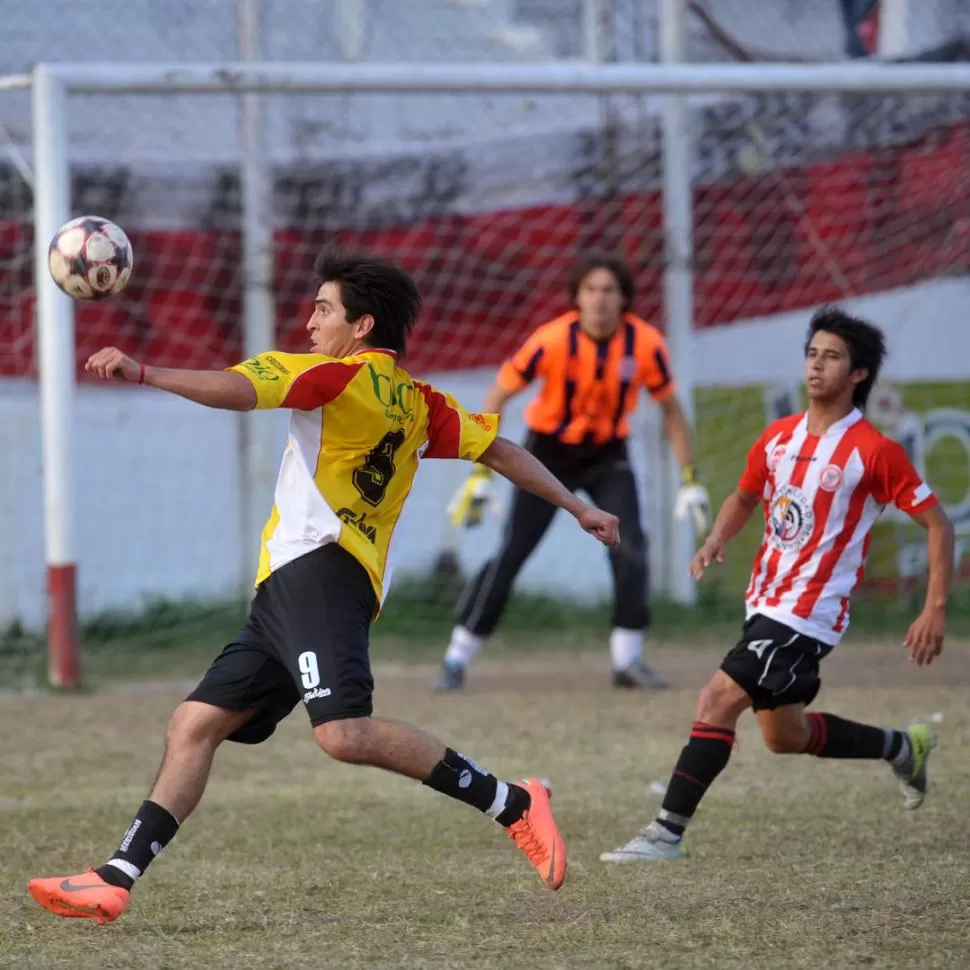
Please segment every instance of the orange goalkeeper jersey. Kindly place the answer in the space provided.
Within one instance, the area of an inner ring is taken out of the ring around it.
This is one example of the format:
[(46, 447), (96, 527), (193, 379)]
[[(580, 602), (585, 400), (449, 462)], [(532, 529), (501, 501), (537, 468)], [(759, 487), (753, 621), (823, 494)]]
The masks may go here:
[(597, 343), (581, 329), (578, 312), (573, 311), (556, 318), (539, 327), (499, 371), (496, 382), (506, 391), (515, 393), (538, 378), (541, 389), (525, 410), (525, 422), (531, 430), (556, 437), (564, 444), (603, 444), (629, 436), (629, 414), (636, 409), (640, 387), (644, 387), (658, 404), (676, 393), (667, 346), (659, 330), (629, 312), (611, 338)]
[(397, 365), (396, 354), (382, 350), (367, 350), (341, 360), (317, 354), (265, 353), (229, 368), (248, 377), (256, 391), (258, 408), (292, 408), (288, 437), (275, 490), (275, 503), (262, 535), (256, 586), (279, 567), (328, 542), (337, 542), (365, 566), (380, 604), (390, 581), (394, 531), (408, 496), (421, 458), (458, 458), (476, 461), (495, 439), (498, 429), (498, 416), (467, 413), (453, 398), (412, 377)]

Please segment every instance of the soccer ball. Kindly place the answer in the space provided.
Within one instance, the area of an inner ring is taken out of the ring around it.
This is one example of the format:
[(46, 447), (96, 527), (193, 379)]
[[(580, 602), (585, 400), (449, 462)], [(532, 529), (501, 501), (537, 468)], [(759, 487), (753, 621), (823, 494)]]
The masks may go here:
[(102, 300), (118, 294), (125, 288), (131, 273), (133, 261), (133, 250), (127, 235), (119, 226), (107, 219), (95, 216), (82, 216), (65, 224), (55, 234), (49, 246), (48, 261), (51, 276), (60, 289), (73, 298), (81, 300)]

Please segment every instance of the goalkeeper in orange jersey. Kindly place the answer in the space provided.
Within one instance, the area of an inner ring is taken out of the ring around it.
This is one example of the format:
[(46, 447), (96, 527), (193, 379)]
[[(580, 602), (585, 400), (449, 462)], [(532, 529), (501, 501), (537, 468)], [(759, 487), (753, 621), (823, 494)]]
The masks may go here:
[(451, 397), (413, 378), (398, 364), (421, 303), (415, 284), (401, 269), (376, 259), (323, 254), (315, 268), (320, 283), (308, 329), (312, 354), (265, 353), (224, 371), (175, 370), (146, 366), (109, 347), (90, 357), (86, 368), (100, 377), (150, 385), (211, 407), (247, 412), (254, 408), (287, 408), (292, 414), (272, 510), (262, 537), (255, 596), (246, 623), (170, 719), (159, 775), (114, 853), (99, 868), (75, 875), (30, 880), (32, 897), (55, 915), (113, 921), (125, 910), (134, 883), (177, 832), (201, 799), (216, 749), (225, 740), (254, 745), (265, 741), (299, 702), (305, 707), (319, 748), (338, 761), (382, 768), (417, 780), (433, 790), (474, 807), (502, 825), (551, 890), (560, 888), (567, 871), (566, 848), (552, 815), (547, 787), (537, 780), (505, 781), (411, 724), (373, 717), (368, 628), (380, 609), (389, 582), (388, 547), (421, 458), (459, 458), (476, 461), (573, 515), (583, 529), (610, 547), (618, 543), (617, 517), (581, 502), (532, 455), (497, 435), (497, 415), (469, 414)]
[[(635, 296), (633, 273), (621, 258), (593, 252), (580, 259), (569, 280), (568, 295), (576, 309), (542, 325), (501, 368), (485, 399), (484, 410), (500, 414), (507, 401), (537, 379), (542, 388), (524, 413), (529, 433), (524, 446), (573, 490), (584, 490), (598, 506), (619, 516), (622, 542), (608, 553), (615, 587), (610, 650), (615, 687), (646, 688), (666, 686), (664, 678), (642, 660), (644, 633), (650, 624), (646, 544), (640, 521), (636, 484), (628, 456), (629, 413), (636, 408), (642, 387), (662, 409), (667, 437), (682, 468), (682, 484), (675, 507), (679, 519), (691, 513), (698, 533), (707, 533), (709, 497), (696, 478), (691, 433), (676, 392), (667, 348), (660, 331), (630, 312)], [(436, 687), (447, 692), (462, 688), (468, 666), (499, 623), (517, 575), (548, 529), (556, 509), (542, 498), (516, 488), (499, 548), (465, 589)], [(491, 500), (491, 469), (479, 463), (449, 508), (455, 525), (477, 525)]]

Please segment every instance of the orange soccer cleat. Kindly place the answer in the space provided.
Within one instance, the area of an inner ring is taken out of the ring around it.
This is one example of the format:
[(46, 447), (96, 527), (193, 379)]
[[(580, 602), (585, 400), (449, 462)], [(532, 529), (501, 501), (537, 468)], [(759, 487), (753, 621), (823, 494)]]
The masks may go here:
[(68, 918), (92, 918), (102, 924), (116, 920), (124, 911), (129, 899), (129, 891), (105, 882), (92, 868), (79, 875), (36, 879), (28, 881), (28, 890), (33, 898), (43, 907), (55, 915)]
[(535, 867), (544, 883), (552, 890), (558, 890), (564, 882), (567, 870), (567, 849), (552, 814), (549, 790), (542, 781), (534, 779), (523, 779), (515, 783), (529, 792), (531, 799), (530, 806), (519, 820), (506, 827), (510, 837)]

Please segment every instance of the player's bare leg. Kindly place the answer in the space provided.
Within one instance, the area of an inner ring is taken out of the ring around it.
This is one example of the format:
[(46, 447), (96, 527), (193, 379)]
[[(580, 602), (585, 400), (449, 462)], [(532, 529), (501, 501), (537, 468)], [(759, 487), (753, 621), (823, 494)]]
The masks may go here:
[(149, 796), (150, 800), (163, 807), (177, 819), (184, 821), (197, 806), (203, 794), (216, 749), (232, 733), (247, 722), (255, 712), (251, 710), (231, 711), (195, 701), (184, 701), (174, 712), (167, 730), (163, 760)]
[(329, 756), (341, 762), (376, 767), (412, 778), (447, 796), (475, 807), (502, 825), (534, 866), (548, 888), (558, 889), (564, 880), (567, 867), (566, 848), (552, 815), (549, 792), (542, 782), (532, 779), (509, 782), (502, 781), (467, 757), (447, 747), (426, 732), (408, 723), (372, 717), (362, 717), (329, 721), (314, 727), (314, 735), (319, 745)]
[(769, 751), (779, 754), (797, 754), (804, 753), (808, 747), (812, 736), (812, 730), (806, 716), (804, 704), (791, 704), (776, 709), (757, 711), (756, 715), (765, 745)]
[(98, 869), (72, 876), (35, 879), (28, 883), (29, 891), (36, 901), (54, 914), (66, 917), (88, 917), (103, 923), (117, 919), (127, 906), (130, 891), (135, 881), (175, 835), (180, 825), (199, 803), (205, 788), (215, 751), (225, 738), (248, 721), (255, 711), (232, 711), (193, 701), (185, 701), (177, 708), (169, 722), (162, 763), (148, 799), (142, 804), (111, 859)]

